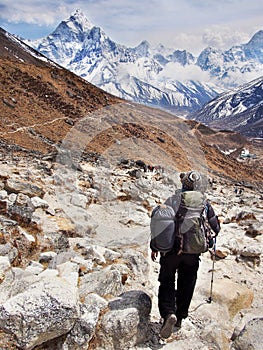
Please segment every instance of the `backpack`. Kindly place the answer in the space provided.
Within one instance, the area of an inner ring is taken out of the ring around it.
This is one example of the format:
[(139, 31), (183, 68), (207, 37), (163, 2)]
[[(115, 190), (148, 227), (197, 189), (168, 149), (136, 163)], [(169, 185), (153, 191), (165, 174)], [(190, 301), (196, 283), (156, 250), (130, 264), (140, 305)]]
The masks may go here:
[(171, 206), (165, 205), (159, 205), (153, 209), (151, 217), (150, 225), (151, 237), (150, 246), (153, 251), (158, 251), (162, 253), (166, 253), (173, 250), (175, 242), (175, 214), (174, 210)]
[(181, 199), (176, 215), (176, 243), (174, 249), (177, 254), (183, 253), (194, 254), (198, 254), (203, 253), (207, 251), (209, 246), (209, 231), (205, 224), (205, 212), (206, 204), (204, 196), (201, 192), (197, 191), (186, 191), (181, 193)]

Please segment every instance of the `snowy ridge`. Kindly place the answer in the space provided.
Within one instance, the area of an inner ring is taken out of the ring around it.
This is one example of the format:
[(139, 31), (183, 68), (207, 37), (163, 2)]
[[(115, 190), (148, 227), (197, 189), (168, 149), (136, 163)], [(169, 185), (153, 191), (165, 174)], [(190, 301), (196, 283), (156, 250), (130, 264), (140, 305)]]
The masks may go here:
[[(21, 40), (13, 35), (7, 32), (4, 32), (4, 34), (7, 38), (11, 40), (23, 48), (23, 50), (30, 54), (32, 56), (44, 62), (48, 62), (49, 64), (57, 66), (53, 61), (49, 59), (45, 56), (39, 52), (34, 49), (26, 43)], [(19, 57), (20, 61), (23, 61), (23, 59)]]
[(238, 131), (252, 137), (263, 137), (263, 77), (262, 77), (229, 92), (223, 94), (206, 104), (199, 112), (193, 115), (194, 119), (195, 119), (213, 127)]

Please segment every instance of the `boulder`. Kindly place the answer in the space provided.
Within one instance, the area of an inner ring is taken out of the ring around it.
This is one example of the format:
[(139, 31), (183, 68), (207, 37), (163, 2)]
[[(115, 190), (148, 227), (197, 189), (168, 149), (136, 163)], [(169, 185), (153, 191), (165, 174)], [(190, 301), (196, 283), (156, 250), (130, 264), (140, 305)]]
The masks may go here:
[(8, 208), (8, 212), (9, 216), (19, 222), (26, 224), (30, 224), (33, 216), (34, 208), (32, 204), (28, 195), (21, 193), (19, 193), (16, 197), (15, 201), (10, 203)]
[(69, 251), (62, 252), (53, 256), (48, 265), (49, 268), (52, 269), (57, 269), (57, 266), (67, 262), (69, 261), (76, 256), (76, 254), (73, 250), (69, 250)]
[(122, 274), (116, 269), (111, 267), (107, 267), (101, 271), (97, 271), (90, 273), (88, 273), (82, 277), (81, 277), (79, 285), (79, 291), (80, 297), (86, 297), (90, 293), (96, 293), (102, 297), (109, 295), (116, 296), (120, 294), (123, 290), (122, 278)]
[(41, 198), (43, 197), (45, 193), (43, 189), (39, 186), (38, 185), (27, 182), (21, 181), (14, 179), (7, 179), (6, 183), (5, 184), (5, 189), (7, 192), (20, 193), (20, 192), (30, 197), (32, 197), (36, 196)]
[(79, 309), (77, 288), (69, 284), (65, 279), (57, 277), (51, 278), (44, 278), (31, 285), (27, 290), (9, 299), (0, 306), (0, 325), (1, 329), (15, 336), (18, 346), (24, 349), (30, 350), (36, 346), (52, 339), (56, 338), (69, 332), (74, 325), (76, 320), (79, 316)]
[(119, 350), (127, 349), (147, 341), (149, 328), (149, 318), (151, 310), (151, 299), (147, 294), (141, 291), (130, 291), (125, 293), (124, 293), (117, 298), (109, 302), (109, 307), (110, 311), (104, 314), (101, 320), (99, 329), (97, 335), (97, 345), (96, 349)]
[(133, 271), (134, 275), (137, 276), (139, 275), (142, 281), (142, 282), (146, 282), (148, 278), (149, 270), (149, 262), (141, 252), (132, 250), (133, 249), (128, 249), (123, 255), (123, 259), (127, 260), (129, 268)]
[[(5, 272), (2, 271), (1, 275), (2, 277), (2, 281), (0, 285), (0, 302), (3, 303), (5, 302), (12, 297), (27, 290), (31, 284), (37, 281), (37, 277), (29, 271), (19, 268), (11, 268), (11, 265), (10, 268), (5, 270)], [(2, 265), (0, 261), (0, 272), (2, 269)]]
[(245, 286), (236, 283), (226, 279), (221, 279), (223, 280), (216, 281), (213, 286), (213, 301), (226, 306), (227, 307), (230, 319), (232, 319), (240, 310), (245, 309), (251, 307), (253, 300), (254, 295), (252, 290)]
[(261, 236), (263, 233), (263, 231), (261, 223), (260, 222), (258, 223), (250, 223), (246, 229), (244, 230), (246, 230), (245, 234), (250, 237), (255, 238), (258, 236)]
[(53, 251), (48, 251), (40, 253), (39, 257), (39, 261), (41, 264), (45, 263), (49, 263), (52, 259), (56, 257), (57, 253)]
[(263, 250), (261, 246), (262, 245), (254, 245), (256, 244), (246, 247), (248, 246), (246, 246), (242, 248), (241, 253), (240, 251), (241, 256), (251, 258), (260, 258), (261, 254), (262, 254)]
[(95, 263), (99, 265), (107, 264), (106, 263), (106, 261), (103, 255), (104, 255), (105, 248), (97, 246), (92, 245), (88, 245), (82, 246), (78, 244), (77, 247), (81, 250), (81, 254), (86, 258), (84, 259), (89, 259), (93, 261)]
[(44, 269), (43, 265), (39, 263), (34, 261), (30, 261), (28, 266), (26, 267), (25, 271), (31, 273), (35, 275), (39, 275)]
[(85, 298), (83, 302), (80, 306), (80, 315), (74, 326), (67, 336), (64, 344), (64, 348), (70, 350), (82, 350), (87, 349), (90, 341), (95, 335), (96, 328), (100, 312), (107, 307), (107, 301), (96, 294), (92, 293)]
[(152, 304), (151, 299), (148, 294), (142, 291), (138, 290), (132, 290), (122, 294), (116, 299), (109, 302), (109, 308), (112, 310), (119, 310), (129, 308), (136, 308), (139, 314), (139, 324), (137, 332), (137, 343), (141, 343), (143, 341), (147, 338), (148, 327), (149, 325), (150, 315)]
[(14, 247), (12, 246), (10, 242), (9, 242), (5, 244), (0, 244), (0, 256), (8, 256), (10, 263), (14, 262), (14, 261), (18, 255), (18, 250)]
[(249, 321), (241, 331), (239, 335), (237, 337), (232, 344), (231, 349), (232, 350), (262, 350), (262, 346), (263, 324), (263, 317), (259, 317), (261, 318), (255, 318)]

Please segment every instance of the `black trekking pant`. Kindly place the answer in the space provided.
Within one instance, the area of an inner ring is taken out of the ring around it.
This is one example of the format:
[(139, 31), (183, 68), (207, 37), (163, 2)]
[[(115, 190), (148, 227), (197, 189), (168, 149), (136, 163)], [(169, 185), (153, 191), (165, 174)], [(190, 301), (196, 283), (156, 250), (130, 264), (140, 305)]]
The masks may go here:
[[(164, 255), (161, 255), (160, 262), (160, 271), (158, 279), (160, 283), (158, 297), (158, 301), (159, 311), (162, 318), (166, 318), (168, 314), (175, 313), (178, 319), (182, 319), (187, 317), (196, 282), (199, 265), (199, 254), (185, 254), (177, 255), (173, 253), (168, 253)], [(177, 272), (177, 291), (175, 287), (175, 278)]]

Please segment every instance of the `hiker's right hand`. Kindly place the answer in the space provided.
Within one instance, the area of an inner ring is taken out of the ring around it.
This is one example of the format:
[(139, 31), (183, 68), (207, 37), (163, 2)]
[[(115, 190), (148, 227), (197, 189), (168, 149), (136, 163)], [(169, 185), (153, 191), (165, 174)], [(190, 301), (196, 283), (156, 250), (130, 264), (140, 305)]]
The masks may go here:
[(152, 251), (151, 253), (151, 257), (152, 261), (155, 261), (158, 255), (158, 252)]

